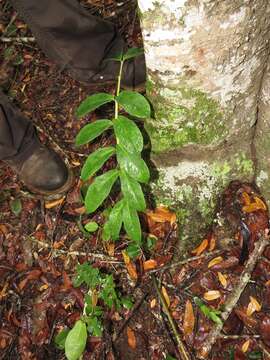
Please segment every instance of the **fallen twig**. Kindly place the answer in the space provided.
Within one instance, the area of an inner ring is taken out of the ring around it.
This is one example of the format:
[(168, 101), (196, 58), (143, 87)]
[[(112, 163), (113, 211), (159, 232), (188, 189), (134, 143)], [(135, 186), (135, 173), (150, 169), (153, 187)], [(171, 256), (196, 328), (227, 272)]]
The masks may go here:
[[(223, 312), (221, 316), (224, 322), (227, 320), (230, 314), (236, 305), (242, 293), (249, 281), (252, 273), (255, 267), (258, 260), (261, 256), (264, 250), (269, 243), (269, 238), (268, 234), (264, 234), (255, 244), (254, 250), (250, 255), (245, 267), (240, 277), (237, 285), (228, 298), (224, 306), (225, 310)], [(215, 343), (218, 337), (220, 337), (222, 328), (223, 328), (223, 323), (219, 324), (216, 323), (213, 327), (201, 348), (196, 355), (200, 359), (205, 359), (211, 351), (212, 347)]]
[(15, 42), (26, 43), (30, 43), (35, 42), (35, 38), (33, 37), (8, 37), (2, 36), (0, 39), (1, 42), (8, 43)]
[(164, 312), (168, 318), (171, 327), (178, 345), (178, 349), (181, 359), (186, 360), (191, 360), (191, 359), (186, 349), (184, 344), (181, 339), (177, 329), (174, 321), (170, 313), (170, 311), (164, 298), (158, 286), (156, 278), (153, 275), (152, 280), (155, 288), (162, 305)]

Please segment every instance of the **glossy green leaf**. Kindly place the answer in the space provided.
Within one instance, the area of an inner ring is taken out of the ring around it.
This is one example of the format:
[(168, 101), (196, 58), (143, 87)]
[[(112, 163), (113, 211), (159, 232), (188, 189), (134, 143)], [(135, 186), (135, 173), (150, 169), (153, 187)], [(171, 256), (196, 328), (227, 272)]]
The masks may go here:
[(79, 106), (76, 111), (76, 116), (79, 118), (84, 116), (90, 112), (103, 105), (114, 100), (114, 96), (110, 94), (106, 93), (99, 93), (87, 97)]
[(112, 238), (111, 237), (110, 229), (108, 221), (107, 224), (106, 222), (102, 230), (102, 240), (104, 241), (108, 241)]
[(127, 60), (138, 56), (144, 53), (144, 50), (141, 48), (134, 48), (136, 47), (128, 49), (126, 53), (123, 56), (123, 60)]
[(91, 232), (96, 232), (94, 231), (98, 230), (99, 226), (96, 222), (92, 221), (90, 222), (88, 222), (84, 227), (86, 231)]
[(146, 208), (145, 198), (140, 185), (137, 181), (128, 176), (125, 171), (121, 171), (120, 173), (121, 187), (122, 192), (125, 198), (129, 203), (134, 208), (139, 211), (144, 211)]
[(101, 119), (103, 120), (98, 120), (92, 123), (86, 125), (81, 129), (76, 137), (75, 143), (76, 145), (77, 146), (86, 144), (90, 142), (102, 134), (102, 133), (113, 125), (112, 121), (105, 119)]
[(119, 175), (119, 171), (117, 170), (110, 170), (104, 174), (95, 178), (94, 182), (89, 186), (85, 199), (85, 204), (87, 212), (87, 213), (91, 213), (95, 211), (103, 202), (106, 199), (110, 192), (112, 187)]
[(126, 112), (133, 116), (141, 118), (146, 118), (150, 117), (151, 111), (150, 105), (148, 101), (144, 96), (137, 92), (129, 91), (121, 91), (119, 95), (118, 95), (116, 99), (119, 104), (123, 107)]
[(135, 243), (130, 243), (132, 244), (129, 244), (126, 250), (127, 253), (130, 258), (136, 258), (141, 255), (142, 251), (140, 246), (139, 245)]
[(115, 205), (111, 211), (109, 216), (108, 225), (111, 237), (113, 241), (114, 241), (118, 240), (120, 231), (122, 226), (123, 219), (123, 215), (122, 213), (124, 205), (123, 199), (118, 202)]
[(124, 147), (127, 151), (131, 153), (136, 152), (140, 153), (143, 149), (143, 138), (140, 130), (135, 123), (131, 120), (123, 116), (119, 116), (118, 118), (113, 121), (113, 123), (115, 135), (117, 139), (117, 143)]
[(54, 342), (57, 347), (58, 348), (62, 350), (66, 349), (65, 348), (65, 342), (68, 334), (70, 330), (69, 328), (65, 328), (56, 335), (54, 339)]
[(116, 149), (117, 159), (121, 169), (126, 171), (127, 174), (132, 178), (138, 181), (143, 183), (147, 183), (149, 181), (150, 175), (149, 170), (146, 164), (143, 159), (139, 155), (135, 153), (131, 153), (127, 152), (124, 148), (117, 144)]
[(90, 177), (94, 175), (104, 164), (115, 152), (115, 148), (113, 147), (104, 147), (106, 148), (101, 148), (97, 150), (93, 153), (89, 155), (85, 162), (81, 172), (81, 179), (85, 181)]
[(133, 208), (131, 206), (126, 200), (124, 205), (123, 212), (123, 220), (125, 229), (129, 237), (134, 241), (139, 244), (141, 243), (141, 227), (138, 215), (136, 210)]
[(87, 336), (87, 332), (86, 325), (83, 321), (79, 320), (78, 320), (68, 334), (65, 343), (65, 354), (68, 360), (78, 360), (84, 351), (84, 350), (86, 346)]
[(22, 209), (22, 205), (21, 200), (17, 198), (17, 199), (12, 200), (10, 204), (11, 208), (12, 211), (15, 216), (17, 216), (21, 213)]

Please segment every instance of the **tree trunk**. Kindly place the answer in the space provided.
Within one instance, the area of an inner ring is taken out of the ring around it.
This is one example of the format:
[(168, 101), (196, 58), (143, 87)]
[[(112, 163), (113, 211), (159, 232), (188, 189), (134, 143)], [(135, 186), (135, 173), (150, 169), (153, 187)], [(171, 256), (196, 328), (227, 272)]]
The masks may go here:
[[(251, 181), (257, 172), (257, 179), (266, 186), (270, 185), (268, 177), (269, 161), (267, 165), (255, 159), (256, 153), (254, 145), (258, 146), (258, 153), (270, 159), (270, 154), (265, 155), (265, 150), (270, 144), (270, 137), (266, 136), (266, 131), (270, 129), (268, 118), (270, 107), (270, 68), (265, 72), (269, 53), (270, 21), (270, 4), (267, 0), (139, 0), (139, 4), (148, 72), (147, 92), (155, 113), (155, 118), (147, 120), (146, 127), (152, 146), (152, 159), (158, 171), (158, 179), (152, 183), (152, 189), (157, 202), (169, 205), (177, 211), (182, 239), (198, 239), (202, 229), (211, 220), (216, 203), (216, 196), (232, 179)], [(257, 101), (262, 87), (264, 89), (260, 102)], [(255, 134), (263, 140), (254, 141)], [(268, 187), (268, 197), (270, 200), (270, 187)], [(263, 110), (257, 109), (260, 103)], [(262, 122), (258, 118), (258, 114), (262, 117)], [(259, 170), (254, 167), (259, 164)]]

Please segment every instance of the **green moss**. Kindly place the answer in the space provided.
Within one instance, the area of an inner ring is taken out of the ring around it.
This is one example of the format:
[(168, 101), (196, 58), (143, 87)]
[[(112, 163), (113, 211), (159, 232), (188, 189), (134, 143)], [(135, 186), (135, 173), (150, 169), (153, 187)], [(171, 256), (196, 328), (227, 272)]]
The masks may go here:
[(227, 130), (225, 126), (224, 115), (220, 109), (216, 101), (210, 98), (201, 91), (184, 88), (179, 90), (167, 89), (163, 90), (158, 94), (153, 94), (153, 83), (151, 83), (152, 89), (150, 97), (152, 101), (155, 111), (156, 120), (149, 119), (146, 123), (146, 129), (150, 137), (152, 144), (152, 150), (156, 153), (185, 145), (191, 143), (208, 145), (217, 143), (224, 139), (227, 134)]

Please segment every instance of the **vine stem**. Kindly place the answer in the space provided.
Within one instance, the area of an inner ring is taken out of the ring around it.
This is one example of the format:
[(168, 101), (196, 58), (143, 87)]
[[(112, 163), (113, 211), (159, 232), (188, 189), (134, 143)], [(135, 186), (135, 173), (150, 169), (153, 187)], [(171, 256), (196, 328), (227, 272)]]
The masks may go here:
[[(123, 69), (124, 60), (121, 60), (120, 63), (119, 75), (118, 76), (116, 92), (116, 96), (118, 96), (120, 92), (121, 86), (121, 81)], [(119, 106), (117, 100), (115, 100), (115, 118), (119, 117), (118, 116), (119, 110)]]

